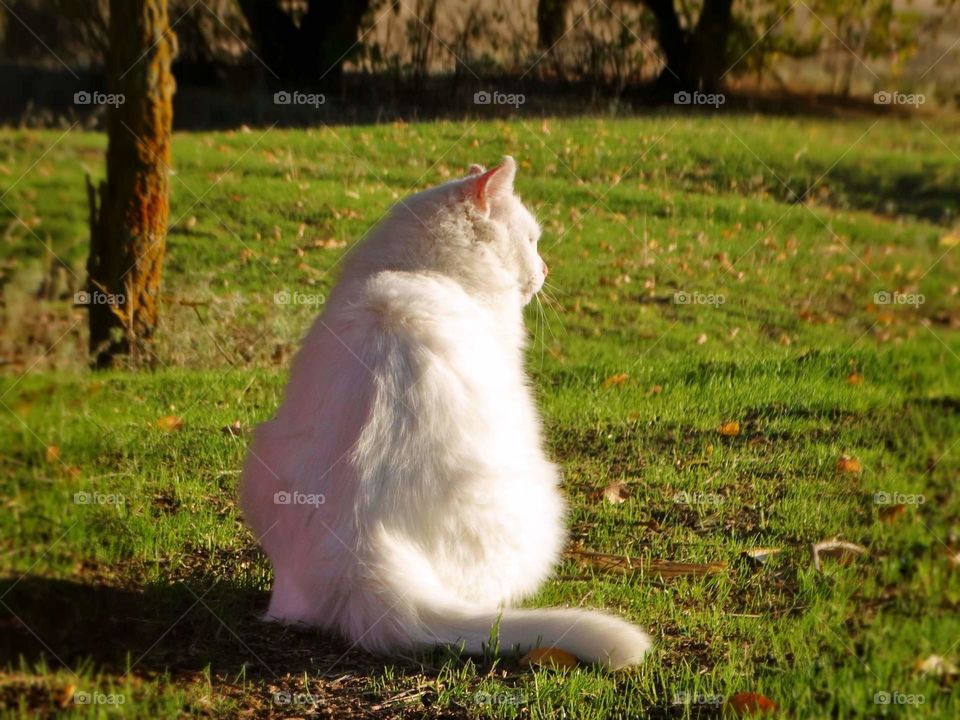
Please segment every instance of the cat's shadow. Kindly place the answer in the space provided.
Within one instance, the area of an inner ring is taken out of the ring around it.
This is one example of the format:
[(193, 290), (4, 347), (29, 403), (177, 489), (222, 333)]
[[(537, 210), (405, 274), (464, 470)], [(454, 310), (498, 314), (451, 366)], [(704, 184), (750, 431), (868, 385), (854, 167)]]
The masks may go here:
[(31, 664), (43, 661), (52, 669), (67, 667), (71, 671), (91, 661), (97, 670), (124, 675), (129, 669), (138, 674), (155, 672), (194, 673), (210, 667), (213, 673), (271, 680), (291, 673), (330, 674), (361, 670), (369, 672), (386, 664), (385, 660), (356, 650), (343, 640), (314, 630), (290, 628), (258, 620), (267, 604), (268, 594), (217, 580), (202, 580), (150, 585), (132, 591), (102, 583), (88, 583), (31, 576), (0, 578), (0, 668), (17, 669), (23, 660)]

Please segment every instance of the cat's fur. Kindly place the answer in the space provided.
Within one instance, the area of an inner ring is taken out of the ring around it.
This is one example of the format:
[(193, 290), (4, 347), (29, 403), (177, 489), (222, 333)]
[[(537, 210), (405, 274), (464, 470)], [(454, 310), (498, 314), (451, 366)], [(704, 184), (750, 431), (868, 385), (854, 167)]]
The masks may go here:
[(578, 609), (511, 609), (512, 605), (535, 592), (554, 567), (564, 543), (564, 503), (558, 488), (558, 470), (544, 455), (539, 420), (523, 369), (524, 328), (521, 309), (543, 285), (547, 270), (535, 248), (541, 230), (513, 191), (516, 163), (509, 157), (489, 172), (473, 165), (470, 175), (408, 197), (348, 256), (341, 278), (297, 355), (283, 403), (274, 419), (258, 427), (242, 478), (242, 505), (247, 520), (272, 562), (275, 577), (268, 619), (328, 627), (368, 650), (386, 651), (448, 643), (478, 654), (498, 625), (501, 647), (558, 646), (586, 660), (617, 667), (638, 663), (651, 644), (643, 630), (610, 614)]

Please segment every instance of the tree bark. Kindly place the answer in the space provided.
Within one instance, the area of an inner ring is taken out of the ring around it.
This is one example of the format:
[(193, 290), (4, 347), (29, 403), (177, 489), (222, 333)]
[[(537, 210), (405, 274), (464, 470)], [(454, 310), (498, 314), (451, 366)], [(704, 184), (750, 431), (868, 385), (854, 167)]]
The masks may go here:
[(666, 92), (703, 90), (708, 93), (717, 90), (727, 67), (726, 43), (732, 28), (732, 0), (705, 0), (696, 25), (692, 30), (683, 28), (672, 0), (641, 0), (653, 14), (657, 24), (657, 41), (665, 57), (665, 66), (657, 80), (657, 87)]
[(265, 65), (283, 83), (299, 83), (309, 88), (339, 89), (343, 64), (357, 40), (357, 32), (363, 17), (370, 6), (370, 0), (311, 0), (299, 25), (295, 24), (293, 18), (281, 9), (277, 0), (238, 0)]
[(539, 47), (543, 50), (548, 50), (554, 46), (566, 32), (566, 12), (571, 0), (539, 0), (537, 7), (537, 16), (538, 38)]
[(88, 179), (91, 241), (88, 268), (89, 345), (95, 367), (111, 367), (118, 356), (132, 354), (138, 358), (145, 352), (157, 325), (160, 287), (169, 209), (169, 172), (174, 80), (170, 70), (176, 42), (169, 27), (167, 0), (110, 0), (109, 92), (117, 97), (107, 112), (108, 147), (106, 180), (96, 190)]

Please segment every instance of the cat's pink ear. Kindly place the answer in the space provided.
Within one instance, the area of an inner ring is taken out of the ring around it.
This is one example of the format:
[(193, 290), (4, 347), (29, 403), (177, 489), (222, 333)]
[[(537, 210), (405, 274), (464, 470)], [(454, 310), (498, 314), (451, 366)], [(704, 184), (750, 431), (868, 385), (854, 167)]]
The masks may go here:
[(471, 175), (468, 184), (468, 197), (472, 200), (479, 211), (485, 214), (489, 212), (491, 202), (511, 194), (513, 190), (513, 183), (516, 173), (516, 163), (512, 157), (506, 155), (499, 165), (490, 170), (477, 175)]

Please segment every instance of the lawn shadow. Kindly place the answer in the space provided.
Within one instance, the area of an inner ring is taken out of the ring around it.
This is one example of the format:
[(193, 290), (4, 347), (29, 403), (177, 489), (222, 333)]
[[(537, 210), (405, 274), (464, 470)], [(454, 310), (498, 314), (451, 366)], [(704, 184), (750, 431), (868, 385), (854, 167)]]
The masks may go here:
[(65, 665), (73, 671), (81, 661), (92, 661), (96, 669), (121, 675), (130, 670), (137, 674), (169, 671), (172, 675), (197, 673), (210, 666), (212, 673), (272, 681), (289, 674), (370, 673), (395, 660), (388, 661), (352, 648), (346, 641), (314, 630), (290, 628), (260, 621), (269, 594), (221, 581), (148, 585), (137, 589), (28, 576), (20, 580), (12, 577), (0, 578), (0, 636), (0, 668), (16, 669), (24, 659), (31, 664), (43, 660), (53, 669)]

